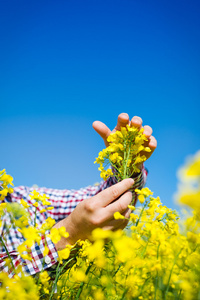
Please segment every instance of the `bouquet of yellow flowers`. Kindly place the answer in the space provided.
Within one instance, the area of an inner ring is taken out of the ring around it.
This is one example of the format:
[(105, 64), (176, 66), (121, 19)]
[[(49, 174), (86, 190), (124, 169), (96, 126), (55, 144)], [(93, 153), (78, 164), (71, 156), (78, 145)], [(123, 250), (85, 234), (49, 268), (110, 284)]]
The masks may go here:
[(130, 177), (134, 174), (140, 172), (139, 166), (146, 160), (145, 152), (149, 152), (152, 150), (148, 147), (144, 147), (144, 143), (147, 139), (143, 132), (143, 128), (139, 130), (138, 128), (127, 125), (126, 127), (122, 127), (121, 131), (117, 131), (113, 133), (111, 133), (107, 140), (109, 142), (109, 146), (101, 151), (94, 162), (100, 164), (99, 170), (101, 171), (100, 176), (105, 180), (109, 177), (113, 175), (117, 178), (117, 182)]
[[(23, 273), (21, 266), (14, 267), (9, 252), (5, 264), (14, 270), (15, 276), (10, 279), (8, 273), (0, 272), (0, 298), (6, 300), (19, 298), (23, 300), (33, 299), (88, 300), (161, 300), (200, 300), (200, 151), (179, 171), (180, 179), (179, 189), (177, 197), (180, 202), (190, 206), (193, 210), (182, 222), (176, 212), (162, 205), (159, 197), (155, 198), (150, 190), (146, 187), (140, 190), (136, 190), (141, 207), (128, 206), (132, 210), (128, 227), (126, 231), (118, 230), (114, 232), (97, 228), (93, 231), (91, 240), (79, 241), (73, 246), (69, 246), (58, 252), (59, 257), (53, 280), (49, 277), (48, 271), (44, 271), (34, 278)], [(141, 130), (127, 126), (109, 136), (109, 147), (100, 152), (96, 162), (100, 164), (101, 177), (105, 179), (113, 175), (120, 181), (140, 171), (139, 166), (146, 158), (145, 153), (151, 150), (145, 146), (146, 138)], [(67, 237), (68, 233), (62, 227), (58, 229), (52, 228), (55, 221), (49, 217), (39, 229), (36, 221), (33, 226), (29, 226), (28, 204), (22, 201), (17, 207), (14, 203), (0, 203), (0, 217), (3, 218), (6, 211), (12, 215), (12, 223), (24, 237), (24, 241), (17, 249), (20, 256), (32, 260), (29, 251), (31, 245), (41, 239), (42, 235), (49, 236), (53, 242), (57, 243), (62, 236)], [(1, 201), (13, 189), (7, 186), (12, 183), (12, 178), (3, 170), (0, 174), (1, 191), (0, 189)], [(35, 201), (33, 205), (35, 209), (40, 201), (43, 205), (45, 210), (52, 209), (46, 196), (33, 192), (31, 196)], [(6, 243), (6, 236), (0, 236), (0, 242), (8, 253)], [(118, 212), (113, 216), (117, 219), (126, 218)], [(48, 254), (46, 247), (44, 255)]]

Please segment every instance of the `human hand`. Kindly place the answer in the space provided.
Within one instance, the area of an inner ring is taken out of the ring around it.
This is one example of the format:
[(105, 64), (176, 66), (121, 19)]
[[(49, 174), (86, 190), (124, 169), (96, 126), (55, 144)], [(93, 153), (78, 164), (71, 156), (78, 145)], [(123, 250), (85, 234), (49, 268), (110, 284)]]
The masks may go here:
[[(134, 116), (131, 120), (130, 122), (129, 117), (129, 115), (125, 113), (121, 113), (118, 117), (117, 125), (116, 126), (112, 131), (103, 123), (99, 121), (95, 121), (93, 124), (93, 127), (98, 134), (102, 137), (106, 146), (106, 148), (109, 144), (107, 141), (108, 136), (112, 133), (118, 130), (121, 130), (121, 127), (125, 127), (128, 123), (128, 125), (136, 127), (140, 129), (142, 128), (142, 125), (143, 122), (141, 118), (137, 116)], [(145, 147), (149, 147), (151, 150), (151, 152), (141, 152), (141, 155), (145, 155), (147, 160), (152, 154), (157, 146), (157, 142), (154, 136), (152, 136), (152, 128), (147, 125), (143, 127), (144, 128), (144, 132), (143, 132), (146, 136), (148, 140), (146, 141), (145, 141), (144, 145)]]
[[(129, 190), (134, 183), (133, 179), (129, 178), (122, 181), (104, 190), (93, 197), (86, 199), (79, 203), (72, 213), (66, 218), (56, 224), (53, 228), (59, 228), (64, 226), (69, 234), (69, 237), (67, 238), (62, 237), (60, 241), (55, 245), (57, 250), (61, 250), (68, 244), (75, 244), (77, 240), (82, 239), (80, 240), (90, 239), (92, 231), (96, 228), (102, 228), (106, 230), (110, 230), (114, 231), (119, 229), (123, 229), (127, 225), (129, 216), (131, 211), (128, 207), (132, 200), (132, 194)], [(114, 220), (114, 213), (118, 211), (127, 219), (122, 219)]]

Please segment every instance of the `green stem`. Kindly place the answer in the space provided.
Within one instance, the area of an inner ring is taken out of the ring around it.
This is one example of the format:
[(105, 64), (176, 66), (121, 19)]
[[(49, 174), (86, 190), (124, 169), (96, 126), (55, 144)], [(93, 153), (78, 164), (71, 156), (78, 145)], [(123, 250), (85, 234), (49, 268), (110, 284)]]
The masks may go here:
[(7, 254), (9, 258), (14, 272), (16, 273), (16, 269), (15, 268), (11, 257), (9, 253), (6, 245), (3, 240), (2, 236), (0, 236), (0, 241), (2, 242), (3, 246), (4, 247)]
[(143, 250), (141, 254), (142, 258), (143, 258), (146, 251), (147, 247), (148, 246), (150, 237), (149, 237)]
[(56, 275), (54, 283), (52, 289), (51, 294), (49, 300), (51, 300), (53, 296), (57, 283), (60, 273), (61, 272), (58, 272), (59, 267), (60, 265), (60, 261), (56, 269)]
[(75, 258), (73, 257), (67, 261), (62, 268), (59, 269), (60, 265), (60, 261), (56, 269), (56, 275), (52, 289), (51, 294), (49, 300), (51, 300), (53, 296), (57, 283), (58, 280), (60, 275), (69, 262), (70, 262)]
[(128, 178), (128, 174), (126, 174), (127, 172), (127, 166), (130, 154), (131, 147), (131, 143), (129, 144), (128, 153), (125, 152), (124, 155), (125, 153), (124, 162), (125, 160), (124, 174), (124, 178), (122, 179)]
[(169, 277), (167, 287), (165, 293), (164, 298), (165, 300), (169, 289), (171, 276), (173, 271), (173, 269), (177, 260), (180, 253), (181, 253), (182, 249), (181, 249), (176, 256), (174, 260), (173, 266), (172, 266)]
[(138, 219), (136, 223), (136, 227), (137, 226), (143, 213), (143, 212), (147, 205), (147, 202), (143, 207), (140, 214)]
[[(81, 282), (79, 289), (76, 296), (75, 300), (78, 300), (81, 293), (84, 285), (85, 283), (86, 282)], [(85, 273), (85, 275), (87, 275), (92, 265), (92, 263), (90, 263)]]
[(126, 288), (124, 291), (124, 292), (121, 299), (122, 300), (127, 299), (125, 298), (127, 291), (128, 293), (129, 288)]
[[(146, 283), (147, 283), (150, 278), (151, 277), (147, 278), (146, 279), (142, 286), (141, 285), (140, 296), (142, 296), (143, 291)], [(138, 299), (138, 298), (137, 297), (137, 299)]]
[[(156, 300), (156, 296), (158, 285), (158, 270), (157, 273), (155, 285), (155, 293), (154, 300)], [(159, 257), (159, 252), (160, 242), (157, 249), (157, 260)]]
[(120, 269), (123, 264), (121, 263), (120, 262), (119, 266), (115, 272), (113, 276), (114, 277)]
[[(125, 177), (126, 173), (126, 166), (127, 168), (126, 159), (126, 151), (124, 151), (124, 158), (123, 162), (124, 166), (124, 170), (123, 179), (127, 178)], [(126, 141), (124, 141), (124, 146), (123, 144), (125, 150), (126, 148)]]
[[(182, 291), (182, 289), (180, 289), (178, 297), (178, 299), (180, 299)], [(198, 299), (199, 299), (199, 298), (198, 297)]]

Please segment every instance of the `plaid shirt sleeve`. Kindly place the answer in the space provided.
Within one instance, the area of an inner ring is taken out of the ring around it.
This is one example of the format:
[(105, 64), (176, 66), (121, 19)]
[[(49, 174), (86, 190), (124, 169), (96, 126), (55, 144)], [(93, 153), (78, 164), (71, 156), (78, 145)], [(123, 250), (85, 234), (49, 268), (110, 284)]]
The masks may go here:
[[(42, 237), (40, 244), (35, 243), (31, 248), (32, 261), (26, 260), (21, 258), (16, 248), (25, 240), (19, 231), (11, 225), (10, 215), (7, 212), (3, 217), (0, 232), (6, 242), (6, 246), (14, 266), (22, 265), (23, 271), (28, 274), (33, 275), (41, 271), (48, 269), (50, 270), (52, 266), (55, 266), (58, 260), (58, 254), (54, 244), (49, 237)], [(77, 190), (69, 190), (65, 189), (63, 190), (44, 188), (36, 188), (37, 193), (46, 194), (49, 198), (48, 200), (54, 208), (43, 213), (39, 213), (40, 210), (44, 208), (41, 203), (37, 208), (38, 213), (36, 221), (39, 227), (41, 226), (48, 217), (52, 217), (57, 222), (65, 218), (74, 210), (78, 203), (97, 194), (108, 187), (116, 183), (116, 179), (112, 177), (105, 181), (104, 181), (97, 185), (91, 186)], [(6, 198), (4, 202), (19, 202), (22, 198), (30, 205), (28, 209), (32, 222), (34, 225), (35, 207), (33, 207), (34, 200), (31, 200), (29, 195), (35, 188), (31, 188), (22, 186), (14, 188), (14, 193)], [(0, 242), (0, 270), (7, 272), (11, 278), (14, 274), (12, 267), (5, 263), (5, 260), (8, 256), (5, 249)], [(134, 178), (135, 181), (134, 188), (142, 188), (146, 181), (147, 171), (143, 166), (141, 173)], [(47, 256), (42, 255), (47, 244), (49, 251)], [(136, 194), (133, 193), (134, 204), (136, 202)], [(5, 229), (9, 227), (9, 231)]]

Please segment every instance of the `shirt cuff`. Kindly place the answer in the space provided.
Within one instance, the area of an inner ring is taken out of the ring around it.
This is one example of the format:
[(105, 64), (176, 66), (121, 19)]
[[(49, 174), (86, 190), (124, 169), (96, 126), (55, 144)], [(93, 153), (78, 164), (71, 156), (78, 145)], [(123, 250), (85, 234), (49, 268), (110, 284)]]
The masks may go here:
[[(54, 244), (51, 240), (47, 235), (48, 234), (47, 232), (46, 236), (42, 236), (41, 242), (39, 244), (35, 243), (31, 248), (31, 253), (32, 259), (31, 261), (22, 259), (23, 267), (23, 271), (28, 274), (33, 275), (46, 269), (51, 267), (52, 266), (57, 263), (58, 255), (57, 251)], [(45, 246), (47, 246), (49, 250), (49, 251), (48, 255), (43, 255), (45, 248)]]

